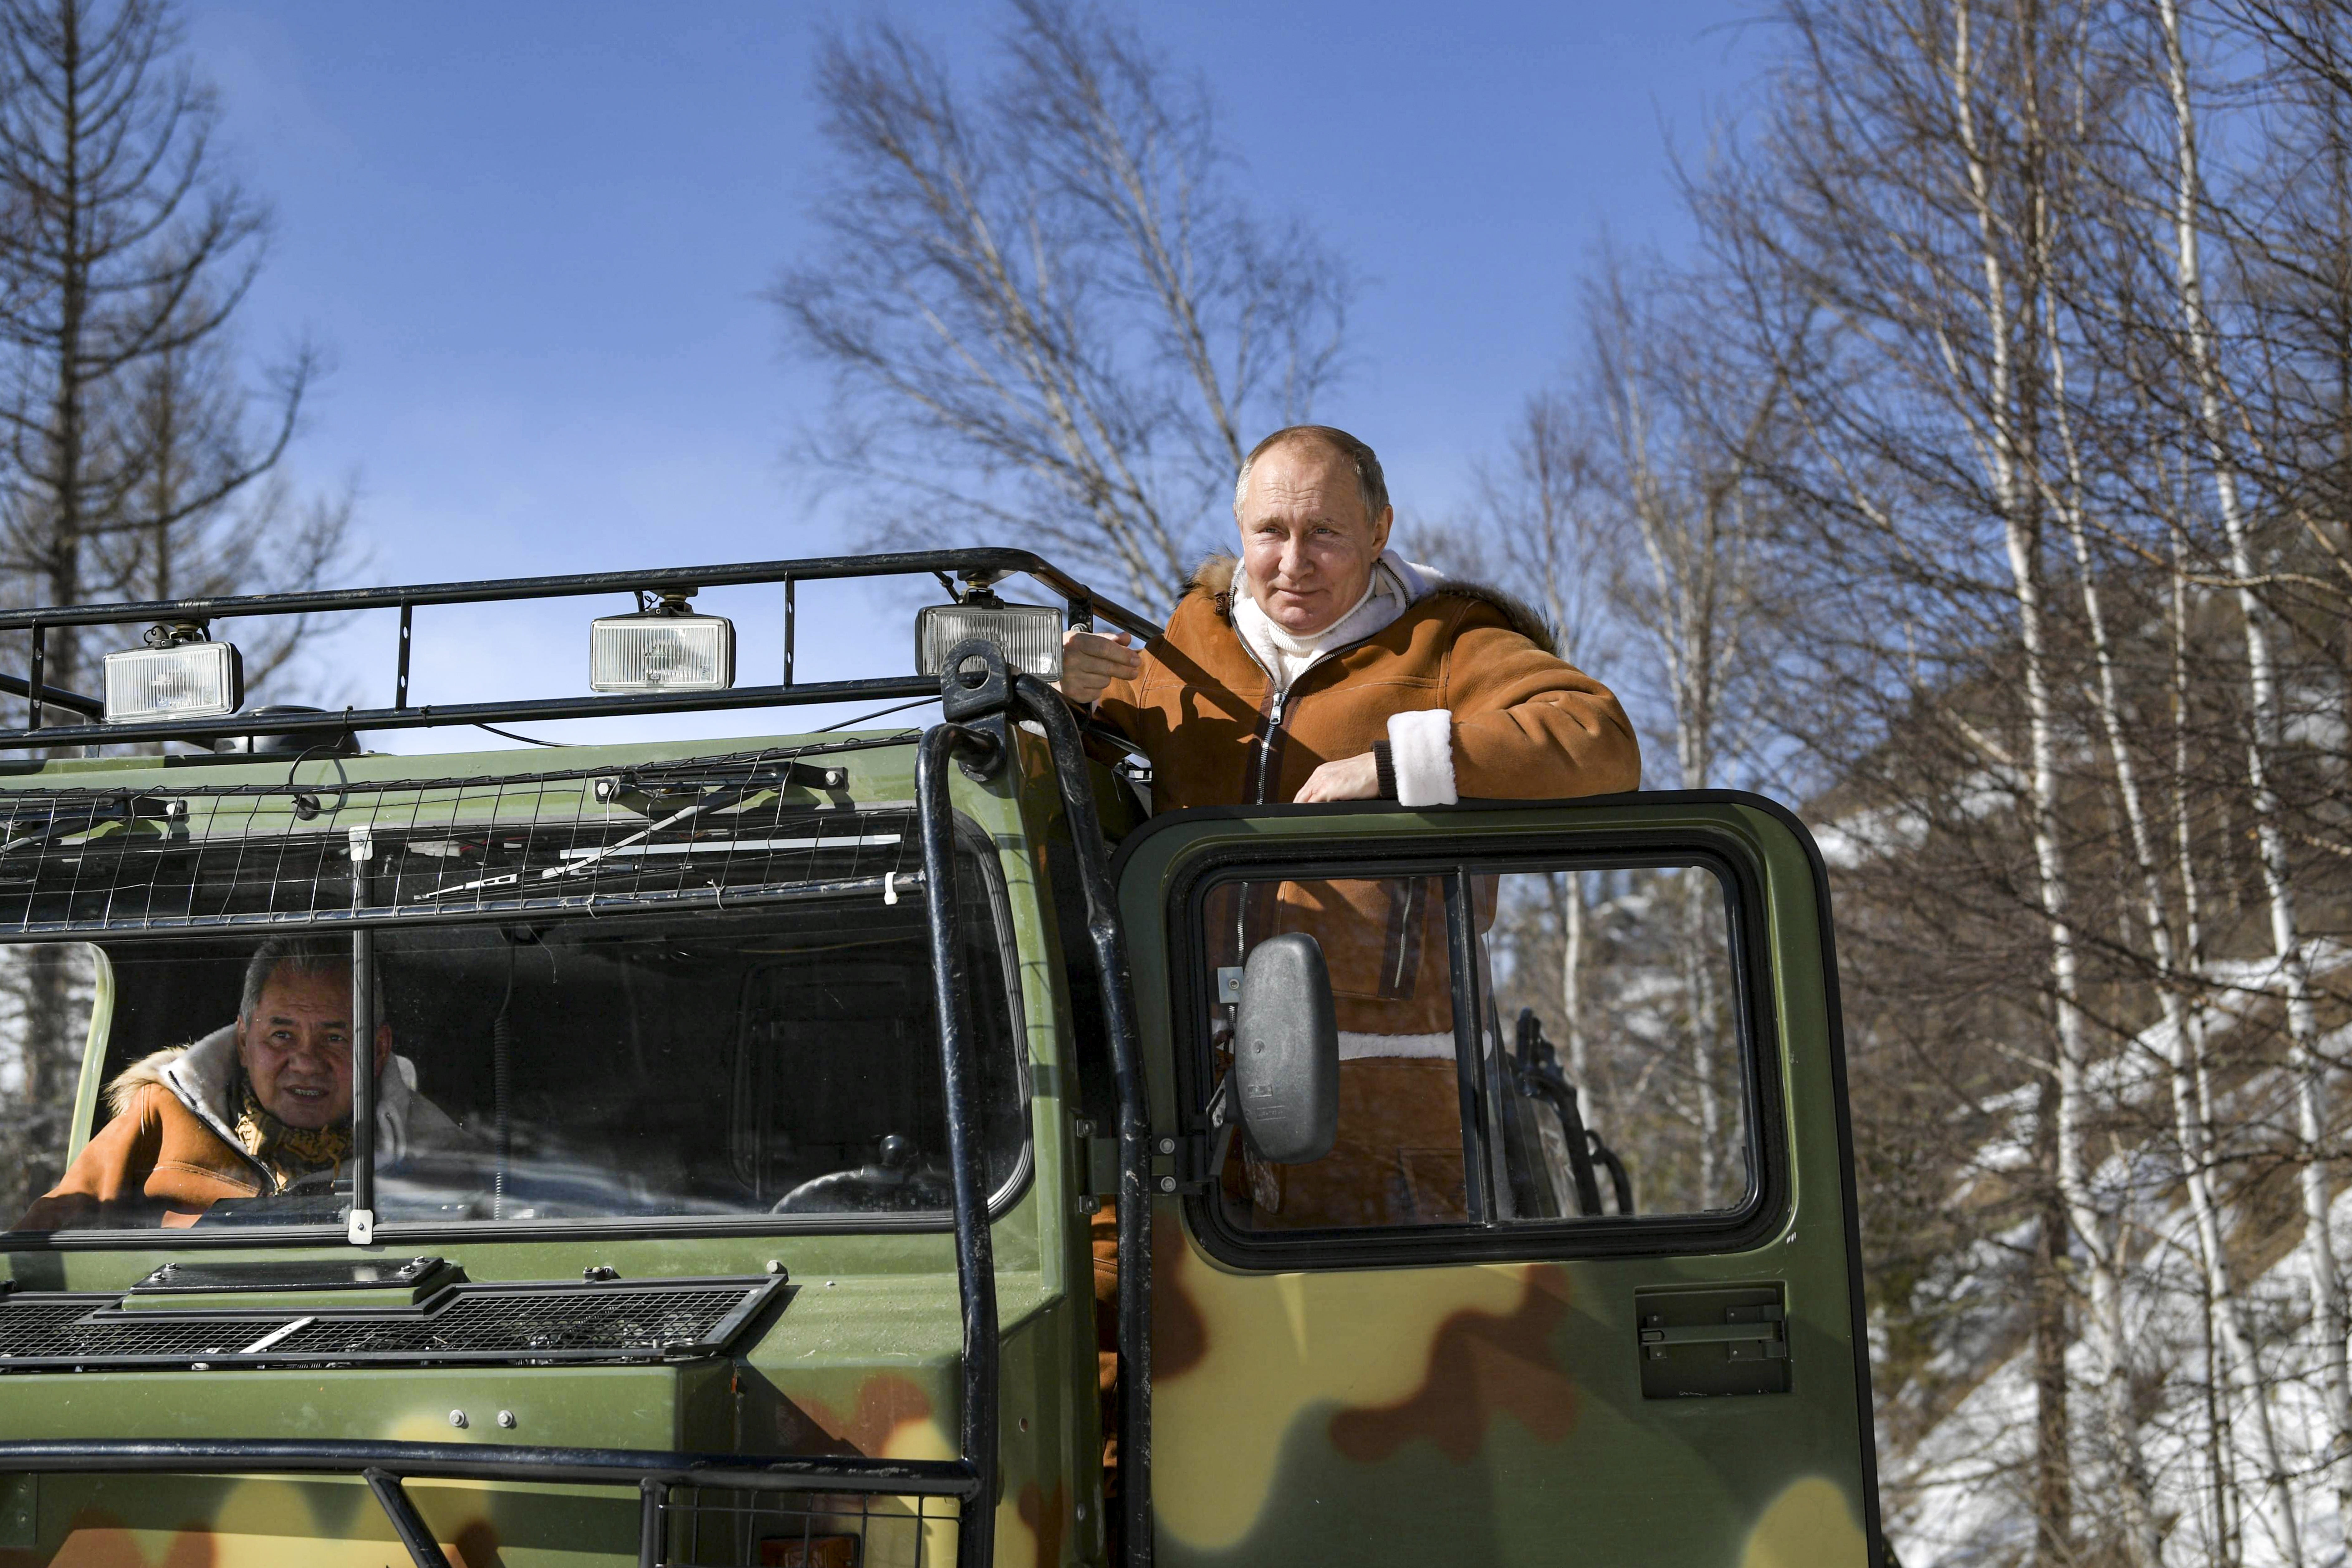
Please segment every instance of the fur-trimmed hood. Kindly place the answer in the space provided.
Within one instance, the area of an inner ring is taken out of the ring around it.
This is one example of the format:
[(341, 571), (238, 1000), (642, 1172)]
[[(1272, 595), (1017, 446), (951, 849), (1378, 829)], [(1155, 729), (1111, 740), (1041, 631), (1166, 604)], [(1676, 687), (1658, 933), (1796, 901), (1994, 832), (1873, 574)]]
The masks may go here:
[[(1391, 549), (1382, 553), (1381, 564), (1393, 572), (1411, 604), (1431, 596), (1458, 597), (1486, 605), (1500, 613), (1512, 628), (1546, 653), (1559, 658), (1557, 636), (1543, 616), (1520, 599), (1491, 585), (1447, 577), (1431, 567), (1408, 562)], [(1195, 569), (1187, 584), (1186, 595), (1199, 595), (1212, 601), (1220, 618), (1230, 624), (1238, 558), (1220, 552), (1205, 558)]]
[[(240, 1148), (235, 1130), (238, 1056), (234, 1024), (219, 1027), (192, 1044), (159, 1050), (130, 1065), (106, 1086), (104, 1096), (110, 1115), (120, 1117), (131, 1108), (141, 1091), (151, 1086), (163, 1088), (232, 1149)], [(457, 1135), (456, 1122), (416, 1091), (416, 1070), (411, 1059), (394, 1053), (378, 1074), (375, 1115), (377, 1160), (382, 1164), (395, 1163), (406, 1156), (421, 1139), (437, 1143)]]

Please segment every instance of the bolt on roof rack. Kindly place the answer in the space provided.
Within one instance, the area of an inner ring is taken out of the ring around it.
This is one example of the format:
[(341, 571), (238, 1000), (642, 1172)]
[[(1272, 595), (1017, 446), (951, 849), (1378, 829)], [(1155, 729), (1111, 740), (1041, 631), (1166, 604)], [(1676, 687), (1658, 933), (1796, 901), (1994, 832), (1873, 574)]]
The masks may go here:
[[(0, 729), (0, 751), (173, 740), (206, 744), (223, 736), (430, 728), (688, 711), (710, 711), (937, 695), (939, 679), (918, 674), (817, 682), (794, 679), (796, 585), (802, 582), (929, 574), (960, 596), (954, 579), (978, 585), (1024, 574), (1063, 600), (1068, 626), (1090, 626), (1097, 617), (1147, 639), (1159, 636), (1161, 626), (1029, 551), (999, 547), (966, 548), (368, 588), (0, 610), (0, 632), (28, 632), (32, 655), (27, 677), (0, 674), (0, 691), (30, 699), (29, 721), (21, 729)], [(700, 691), (583, 696), (521, 700), (412, 706), (407, 698), (415, 608), (623, 594), (670, 596), (709, 587), (781, 584), (783, 619), (782, 679), (776, 684)], [(152, 623), (200, 627), (225, 618), (343, 614), (396, 608), (400, 616), (392, 706), (325, 712), (290, 711), (120, 722), (45, 723), (45, 708), (59, 708), (98, 721), (104, 708), (98, 699), (49, 687), (44, 680), (47, 633), (57, 627)]]

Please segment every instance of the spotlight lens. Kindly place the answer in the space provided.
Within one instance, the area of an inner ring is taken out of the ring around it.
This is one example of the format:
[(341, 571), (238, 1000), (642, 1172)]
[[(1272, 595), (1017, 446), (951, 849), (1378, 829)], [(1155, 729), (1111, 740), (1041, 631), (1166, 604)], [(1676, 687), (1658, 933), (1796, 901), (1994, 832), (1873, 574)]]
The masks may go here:
[(731, 688), (734, 673), (732, 623), (722, 617), (654, 615), (601, 618), (592, 623), (591, 684), (594, 690), (619, 693), (717, 690)]
[(121, 722), (229, 715), (236, 711), (242, 701), (240, 655), (233, 645), (221, 642), (194, 642), (162, 648), (138, 648), (108, 655), (102, 659), (105, 722)]
[(1051, 605), (945, 605), (927, 607), (919, 612), (917, 629), (917, 671), (925, 676), (939, 676), (949, 650), (969, 637), (982, 637), (996, 644), (1008, 666), (1048, 681), (1061, 678), (1063, 613)]

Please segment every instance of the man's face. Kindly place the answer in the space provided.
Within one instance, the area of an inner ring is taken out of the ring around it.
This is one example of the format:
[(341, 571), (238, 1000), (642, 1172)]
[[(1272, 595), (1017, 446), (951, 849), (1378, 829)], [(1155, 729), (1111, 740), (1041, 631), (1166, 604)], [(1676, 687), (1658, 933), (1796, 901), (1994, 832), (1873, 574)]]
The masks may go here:
[(1356, 477), (1345, 460), (1318, 441), (1289, 441), (1262, 455), (1254, 465), (1238, 510), (1244, 574), (1260, 606), (1274, 622), (1297, 637), (1324, 632), (1354, 607), (1366, 590), (1373, 566), (1387, 542), (1393, 511), (1385, 509), (1377, 520), (1367, 515)]
[[(258, 1100), (270, 1114), (290, 1126), (316, 1130), (334, 1125), (348, 1117), (352, 1102), (351, 985), (348, 970), (310, 973), (281, 964), (268, 980), (250, 1016), (239, 1019), (238, 1032), (240, 1058)], [(379, 1065), (389, 1048), (389, 1027), (379, 1027), (374, 1055)]]

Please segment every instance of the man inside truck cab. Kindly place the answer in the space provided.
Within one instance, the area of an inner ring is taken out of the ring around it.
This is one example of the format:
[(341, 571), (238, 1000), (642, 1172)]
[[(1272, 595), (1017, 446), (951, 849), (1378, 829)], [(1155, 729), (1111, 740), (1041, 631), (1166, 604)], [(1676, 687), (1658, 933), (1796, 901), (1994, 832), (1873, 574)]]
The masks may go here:
[[(352, 1151), (352, 1050), (350, 942), (333, 938), (292, 938), (262, 942), (246, 966), (237, 1018), (186, 1046), (156, 1052), (129, 1066), (106, 1089), (110, 1120), (82, 1151), (60, 1182), (17, 1222), (20, 1231), (116, 1226), (188, 1226), (220, 1200), (276, 1195), (307, 1184), (329, 1186), (344, 1174)], [(425, 1150), (456, 1147), (463, 1137), (448, 1116), (415, 1090), (415, 1067), (391, 1051), (392, 1034), (380, 1011), (373, 1032), (377, 1163), (382, 1167)]]

